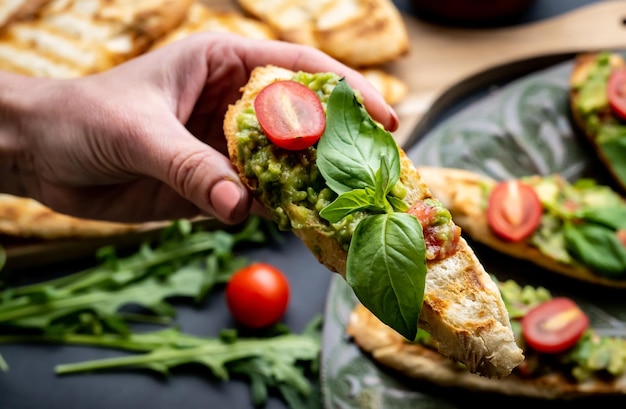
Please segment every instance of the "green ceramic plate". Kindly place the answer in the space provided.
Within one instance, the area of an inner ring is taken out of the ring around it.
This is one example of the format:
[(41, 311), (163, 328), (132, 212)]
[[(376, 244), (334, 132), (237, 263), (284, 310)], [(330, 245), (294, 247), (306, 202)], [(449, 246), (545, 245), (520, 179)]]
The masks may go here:
[[(480, 172), (499, 179), (535, 174), (560, 173), (571, 180), (584, 176), (591, 176), (604, 183), (608, 180), (597, 160), (589, 155), (590, 150), (572, 128), (567, 99), (568, 79), (573, 63), (569, 60), (526, 75), (505, 85), (484, 91), (436, 125), (423, 136), (413, 135), (414, 144), (406, 151), (415, 164), (462, 168)], [(336, 277), (331, 284), (327, 300), (324, 332), (321, 379), (325, 409), (346, 409), (463, 408), (480, 402), (489, 406), (520, 404), (520, 399), (438, 387), (427, 383), (404, 378), (400, 375), (378, 365), (358, 349), (345, 334), (345, 325), (357, 301), (351, 290), (343, 280)], [(602, 332), (626, 336), (626, 305), (623, 300), (625, 291), (593, 287), (549, 272), (528, 263), (505, 257), (479, 244), (470, 242), (486, 269), (500, 279), (512, 278), (522, 284), (543, 285), (555, 295), (566, 295), (578, 301), (590, 316), (593, 327)], [(533, 407), (560, 407), (553, 402), (532, 401)], [(626, 400), (604, 402), (623, 406)], [(594, 398), (594, 404), (603, 401)]]

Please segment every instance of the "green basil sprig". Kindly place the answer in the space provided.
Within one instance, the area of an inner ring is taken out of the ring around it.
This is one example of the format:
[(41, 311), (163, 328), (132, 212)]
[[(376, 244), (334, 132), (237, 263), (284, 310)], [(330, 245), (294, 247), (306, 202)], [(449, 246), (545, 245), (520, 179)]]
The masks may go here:
[(410, 340), (414, 340), (417, 334), (419, 316), (423, 301), (426, 271), (426, 252), (422, 228), (417, 218), (406, 213), (407, 204), (390, 193), (399, 180), (401, 169), (399, 152), (393, 136), (375, 123), (357, 99), (352, 89), (341, 79), (328, 99), (326, 129), (317, 146), (317, 165), (328, 186), (340, 196), (320, 212), (320, 216), (333, 223), (352, 213), (359, 211), (368, 211), (369, 215), (361, 220), (355, 229), (348, 252), (346, 272), (346, 280), (361, 303), (382, 321)]
[(619, 239), (618, 239), (614, 230), (604, 225), (596, 223), (584, 221), (577, 223), (570, 221), (566, 221), (563, 229), (566, 245), (568, 250), (573, 256), (584, 264), (589, 266), (606, 277), (615, 278), (622, 278), (626, 273), (626, 249)]

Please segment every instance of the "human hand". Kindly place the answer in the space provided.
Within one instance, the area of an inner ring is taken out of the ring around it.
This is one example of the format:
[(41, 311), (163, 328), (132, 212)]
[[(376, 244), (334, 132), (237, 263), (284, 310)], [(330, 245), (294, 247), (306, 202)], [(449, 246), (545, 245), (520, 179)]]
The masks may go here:
[(370, 114), (391, 132), (397, 128), (397, 117), (371, 85), (360, 74), (313, 48), (283, 42), (248, 39), (228, 34), (201, 33), (146, 54), (100, 74), (67, 80), (21, 77), (6, 73), (0, 74), (3, 94), (0, 98), (0, 116), (11, 120), (0, 126), (0, 154), (4, 162), (1, 172), (0, 191), (33, 198), (59, 212), (86, 218), (131, 222), (191, 217), (201, 214), (213, 216), (226, 223), (241, 222), (250, 211), (251, 195), (241, 183), (226, 154), (226, 143), (223, 133), (223, 119), (228, 106), (236, 101), (251, 72), (256, 66), (270, 64), (308, 72), (333, 71), (343, 76), (352, 87), (360, 91)]

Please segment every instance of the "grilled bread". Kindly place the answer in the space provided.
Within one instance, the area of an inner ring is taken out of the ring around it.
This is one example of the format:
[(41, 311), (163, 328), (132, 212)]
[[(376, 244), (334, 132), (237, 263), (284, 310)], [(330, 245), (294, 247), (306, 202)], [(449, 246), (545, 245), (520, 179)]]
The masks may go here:
[[(428, 261), (423, 305), (419, 317), (419, 325), (436, 339), (441, 353), (466, 364), (470, 371), (493, 377), (507, 376), (524, 358), (514, 339), (507, 313), (497, 288), (465, 241), (460, 239), (457, 252), (444, 258)], [(238, 144), (240, 125), (248, 126), (238, 119), (240, 113), (251, 111), (256, 96), (262, 89), (276, 80), (293, 78), (294, 72), (276, 67), (268, 66), (255, 69), (248, 83), (243, 89), (242, 98), (228, 109), (224, 124), (231, 160), (239, 172), (242, 180), (255, 194), (257, 198), (273, 216), (277, 214), (269, 196), (273, 193), (261, 191), (259, 180), (245, 172), (246, 163), (240, 152)], [(281, 208), (279, 214), (292, 220), (291, 229), (329, 270), (346, 276), (347, 251), (337, 238), (330, 236), (324, 224), (328, 225), (319, 215), (319, 211), (312, 210), (306, 221), (300, 223), (294, 221), (301, 218), (303, 210), (288, 203)], [(431, 197), (430, 192), (403, 151), (399, 147), (401, 166), (400, 182), (406, 187), (405, 201), (410, 206)], [(291, 182), (287, 169), (279, 172), (282, 176), (274, 187), (277, 192), (289, 191)], [(298, 162), (298, 154), (275, 149), (275, 159), (287, 163)], [(243, 149), (255, 149), (248, 146)]]
[[(488, 224), (486, 206), (489, 192), (495, 187), (497, 181), (490, 177), (463, 169), (424, 167), (418, 167), (418, 171), (431, 190), (435, 197), (439, 200), (450, 210), (455, 221), (469, 237), (490, 247), (502, 253), (521, 259), (527, 260), (546, 269), (578, 280), (610, 287), (619, 287), (626, 288), (626, 271), (622, 272), (621, 277), (616, 276), (612, 278), (600, 274), (581, 262), (569, 258), (566, 263), (563, 258), (568, 254), (564, 250), (553, 254), (559, 254), (559, 259), (547, 251), (543, 251), (532, 241), (532, 237), (519, 241), (512, 241), (504, 240), (495, 234)], [(606, 207), (617, 207), (617, 202), (621, 201), (616, 193), (611, 194), (604, 186), (601, 191), (608, 195)], [(557, 192), (556, 188), (570, 186), (567, 182), (555, 175), (552, 177), (556, 184), (545, 192)], [(593, 197), (598, 197), (596, 192)]]
[(127, 233), (141, 229), (139, 224), (133, 224), (115, 223), (77, 218), (61, 214), (54, 211), (34, 200), (0, 193), (0, 234), (23, 238), (34, 238), (50, 240), (69, 238), (92, 237), (102, 237)]
[(236, 34), (251, 38), (264, 39), (277, 39), (277, 35), (268, 25), (257, 20), (243, 16), (241, 13), (234, 11), (217, 11), (210, 8), (199, 2), (194, 2), (191, 6), (185, 18), (180, 25), (156, 42), (153, 48), (159, 47), (181, 39), (198, 32), (206, 31), (223, 32)]
[(406, 54), (409, 50), (408, 34), (403, 18), (391, 0), (342, 0), (338, 1), (274, 0), (238, 0), (239, 5), (246, 12), (271, 26), (283, 40), (313, 46), (323, 51), (350, 66), (357, 67), (376, 65), (393, 61)]
[[(626, 394), (626, 375), (623, 369), (614, 371), (610, 376), (603, 365), (609, 365), (607, 360), (586, 373), (584, 368), (581, 372), (587, 375), (587, 379), (578, 379), (572, 375), (576, 360), (564, 358), (569, 354), (551, 356), (534, 353), (530, 349), (525, 349), (526, 361), (514, 370), (512, 374), (503, 379), (490, 379), (472, 374), (462, 367), (438, 353), (428, 342), (417, 342), (409, 343), (385, 325), (359, 303), (350, 315), (346, 330), (352, 341), (374, 361), (407, 377), (426, 381), (437, 385), (506, 395), (540, 399), (571, 400), (576, 398)], [(587, 348), (589, 360), (593, 361), (595, 356), (621, 352), (625, 346), (624, 340), (619, 338), (601, 337), (596, 334), (579, 341), (580, 348)], [(603, 351), (603, 345), (612, 345)], [(581, 367), (585, 367), (585, 363), (578, 363)]]
[(107, 69), (144, 52), (158, 39), (178, 25), (184, 18), (193, 0), (137, 0), (133, 1), (117, 0), (53, 0), (40, 10), (36, 19), (18, 21), (8, 26), (0, 36), (0, 69), (31, 76), (62, 78), (82, 76)]
[(51, 0), (17, 0), (15, 1), (0, 1), (0, 31), (12, 23), (18, 21), (30, 18), (36, 14), (44, 5)]

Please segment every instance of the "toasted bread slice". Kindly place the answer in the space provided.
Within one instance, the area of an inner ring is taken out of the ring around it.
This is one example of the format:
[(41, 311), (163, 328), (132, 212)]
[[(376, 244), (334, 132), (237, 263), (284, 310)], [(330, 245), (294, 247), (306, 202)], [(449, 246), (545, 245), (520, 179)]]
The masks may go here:
[[(569, 99), (571, 112), (575, 123), (611, 176), (621, 189), (626, 193), (626, 146), (623, 135), (626, 131), (626, 126), (623, 119), (619, 119), (612, 110), (609, 102), (607, 85), (609, 76), (612, 71), (626, 68), (626, 62), (621, 54), (604, 52), (579, 54), (576, 58), (570, 76), (570, 88)], [(589, 82), (593, 86), (586, 86)], [(603, 68), (597, 69), (600, 64)]]
[(33, 238), (50, 240), (68, 238), (101, 237), (116, 235), (138, 230), (142, 227), (138, 224), (115, 223), (77, 218), (57, 213), (45, 206), (34, 200), (0, 193), (0, 234), (24, 238)]
[(205, 31), (224, 32), (236, 34), (251, 38), (264, 39), (278, 39), (277, 35), (270, 26), (258, 20), (247, 17), (240, 13), (235, 11), (220, 11), (214, 10), (203, 4), (196, 1), (191, 7), (185, 18), (181, 24), (173, 30), (169, 32), (155, 44), (152, 48), (157, 48), (170, 43), (181, 39), (195, 33)]
[[(508, 316), (498, 289), (465, 241), (461, 238), (457, 252), (451, 256), (428, 262), (424, 298), (418, 323), (438, 341), (440, 352), (466, 364), (470, 371), (497, 377), (505, 376), (524, 359), (514, 339)], [(239, 124), (238, 115), (252, 107), (256, 95), (266, 86), (279, 79), (292, 79), (294, 72), (269, 65), (254, 70), (240, 100), (229, 108), (224, 123), (224, 129), (232, 162), (239, 172), (242, 180), (257, 196), (270, 212), (274, 211), (268, 202), (263, 202), (263, 192), (259, 191), (259, 181), (246, 175), (243, 162), (239, 153), (238, 140)], [(347, 251), (337, 239), (327, 234), (322, 227), (325, 222), (317, 213), (308, 218), (306, 222), (294, 227), (293, 231), (328, 269), (345, 277), (346, 269)], [(400, 180), (407, 189), (405, 200), (409, 205), (432, 196), (405, 153), (400, 148), (401, 160), (401, 173)], [(284, 205), (284, 210), (288, 219), (297, 220), (299, 216), (297, 206)], [(280, 189), (288, 188), (289, 178), (284, 177), (286, 185)], [(283, 160), (290, 161), (283, 156)]]
[(40, 11), (35, 19), (12, 23), (0, 36), (0, 69), (28, 75), (61, 78), (75, 77), (89, 74), (107, 69), (142, 53), (156, 40), (177, 26), (185, 16), (193, 0), (138, 0), (134, 1), (116, 0), (53, 0)]
[(338, 1), (274, 0), (238, 0), (239, 5), (248, 13), (269, 24), (279, 35), (285, 41), (309, 45), (320, 49), (337, 59), (354, 67), (375, 65), (393, 61), (409, 52), (409, 39), (404, 20), (391, 0), (342, 0)]
[[(152, 48), (157, 48), (183, 38), (194, 33), (205, 31), (224, 32), (236, 34), (251, 38), (274, 40), (278, 38), (278, 33), (267, 24), (259, 20), (246, 17), (237, 11), (217, 11), (196, 1), (191, 7), (184, 21), (176, 28), (155, 43)], [(370, 67), (359, 70), (383, 96), (389, 104), (394, 105), (404, 99), (408, 92), (408, 87), (404, 81), (380, 68)]]
[(552, 365), (539, 370), (539, 374), (531, 377), (516, 371), (504, 379), (490, 379), (473, 374), (430, 348), (419, 343), (409, 343), (379, 320), (359, 303), (351, 313), (347, 328), (347, 332), (355, 344), (375, 361), (408, 377), (427, 381), (437, 385), (514, 396), (543, 399), (558, 399), (562, 400), (593, 396), (626, 394), (626, 376), (622, 375), (616, 379), (604, 379), (600, 377), (593, 377), (582, 383), (574, 381), (566, 368), (559, 371)]
[(33, 17), (42, 7), (51, 0), (15, 0), (13, 1), (4, 1), (0, 2), (0, 32), (11, 23)]
[(599, 275), (580, 263), (565, 263), (557, 260), (540, 251), (537, 246), (532, 245), (528, 239), (516, 242), (504, 241), (494, 234), (487, 221), (486, 204), (486, 195), (495, 185), (497, 181), (490, 177), (463, 169), (424, 167), (418, 167), (418, 171), (430, 188), (435, 197), (439, 200), (450, 210), (455, 221), (469, 237), (490, 247), (502, 253), (521, 259), (527, 260), (546, 269), (575, 279), (606, 286), (626, 288), (626, 279), (610, 279)]
[(408, 93), (408, 86), (403, 80), (379, 68), (364, 68), (359, 70), (360, 73), (367, 78), (370, 82), (384, 98), (387, 103), (391, 105), (396, 105), (404, 99)]

